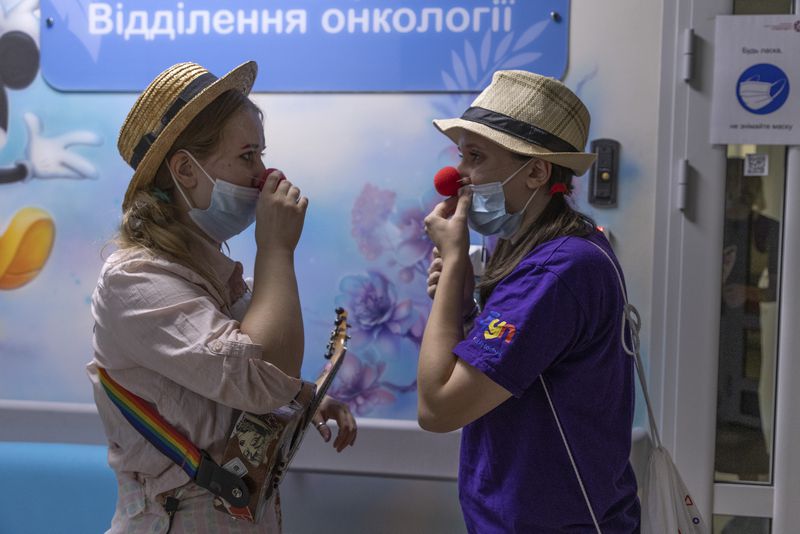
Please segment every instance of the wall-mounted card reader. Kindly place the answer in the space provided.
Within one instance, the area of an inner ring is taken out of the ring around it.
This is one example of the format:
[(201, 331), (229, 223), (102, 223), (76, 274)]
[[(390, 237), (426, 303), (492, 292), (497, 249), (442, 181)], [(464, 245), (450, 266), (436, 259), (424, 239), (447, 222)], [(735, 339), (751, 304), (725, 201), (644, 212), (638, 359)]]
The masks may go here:
[(597, 154), (597, 158), (591, 169), (589, 185), (589, 202), (593, 205), (601, 207), (616, 207), (617, 200), (618, 178), (620, 143), (610, 139), (597, 139), (592, 141), (590, 147), (591, 151)]

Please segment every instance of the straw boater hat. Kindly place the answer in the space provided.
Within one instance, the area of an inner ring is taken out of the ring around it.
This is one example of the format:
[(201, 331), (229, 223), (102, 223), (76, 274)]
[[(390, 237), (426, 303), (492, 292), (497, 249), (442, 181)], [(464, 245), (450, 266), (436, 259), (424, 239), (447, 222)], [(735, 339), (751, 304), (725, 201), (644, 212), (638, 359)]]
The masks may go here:
[(515, 153), (539, 158), (570, 169), (578, 176), (586, 172), (596, 158), (594, 154), (583, 152), (587, 141), (590, 122), (589, 112), (578, 97), (562, 83), (554, 79), (525, 71), (496, 71), (491, 83), (475, 100), (460, 118), (434, 120), (433, 124), (443, 133), (456, 143), (462, 130), (473, 132)]
[(128, 208), (136, 192), (151, 185), (158, 169), (175, 140), (192, 120), (208, 105), (225, 91), (238, 90), (248, 96), (256, 77), (258, 67), (253, 60), (237, 67), (220, 79), (201, 66), (194, 63), (181, 63), (168, 68), (154, 79), (139, 97), (122, 125), (118, 141), (118, 149), (123, 158), (134, 170), (123, 203), (123, 211)]

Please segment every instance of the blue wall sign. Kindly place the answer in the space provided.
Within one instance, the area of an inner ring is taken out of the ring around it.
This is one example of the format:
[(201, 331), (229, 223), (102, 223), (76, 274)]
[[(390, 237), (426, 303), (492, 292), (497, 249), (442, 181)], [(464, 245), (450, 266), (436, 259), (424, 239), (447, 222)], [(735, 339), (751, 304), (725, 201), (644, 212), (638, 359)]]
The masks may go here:
[(132, 2), (77, 0), (41, 0), (41, 67), (44, 78), (54, 88), (64, 91), (140, 91), (163, 69), (181, 61), (196, 61), (218, 75), (247, 60), (256, 60), (262, 68), (254, 90), (261, 92), (442, 92), (479, 91), (489, 84), (492, 72), (499, 69), (525, 69), (561, 79), (565, 74), (568, 50), (569, 0), (464, 0), (457, 2), (442, 0), (338, 0), (321, 2), (317, 0), (235, 0), (223, 3), (210, 0), (167, 2), (160, 0), (139, 0)]

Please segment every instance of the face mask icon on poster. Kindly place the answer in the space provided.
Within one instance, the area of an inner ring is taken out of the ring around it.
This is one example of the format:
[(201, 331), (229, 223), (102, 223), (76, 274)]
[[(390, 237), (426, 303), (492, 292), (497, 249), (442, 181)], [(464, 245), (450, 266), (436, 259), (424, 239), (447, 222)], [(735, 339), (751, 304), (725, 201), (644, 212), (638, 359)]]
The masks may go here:
[[(260, 191), (257, 187), (248, 187), (240, 186), (218, 179), (213, 179), (194, 157), (188, 151), (184, 151), (200, 169), (207, 179), (211, 181), (213, 185), (210, 204), (205, 210), (192, 206), (188, 213), (193, 222), (211, 238), (220, 244), (237, 235), (250, 226), (256, 219), (256, 207)], [(173, 176), (177, 188), (189, 206), (193, 205)]]
[(739, 83), (739, 96), (748, 109), (755, 111), (763, 108), (767, 106), (780, 96), (787, 87), (787, 79), (779, 79), (772, 83), (760, 81), (757, 76)]

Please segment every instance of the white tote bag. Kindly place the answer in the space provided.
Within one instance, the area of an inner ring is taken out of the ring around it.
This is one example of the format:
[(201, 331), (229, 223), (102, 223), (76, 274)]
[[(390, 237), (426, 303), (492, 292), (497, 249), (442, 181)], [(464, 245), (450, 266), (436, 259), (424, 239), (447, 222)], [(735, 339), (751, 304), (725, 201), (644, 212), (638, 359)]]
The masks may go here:
[[(642, 364), (639, 347), (639, 334), (641, 320), (637, 309), (628, 303), (627, 296), (619, 271), (609, 255), (598, 245), (589, 241), (599, 249), (610, 261), (617, 275), (624, 301), (624, 307), (621, 342), (626, 353), (634, 357), (635, 366), (646, 404), (653, 447), (649, 458), (644, 484), (640, 483), (641, 519), (641, 534), (709, 534), (709, 529), (705, 524), (668, 451), (664, 448), (656, 425)], [(627, 324), (630, 335), (630, 346), (625, 334)]]
[(661, 445), (653, 450), (650, 457), (645, 482), (640, 491), (642, 503), (642, 534), (672, 533), (679, 534), (705, 534), (707, 530), (696, 506), (677, 470), (668, 451)]

